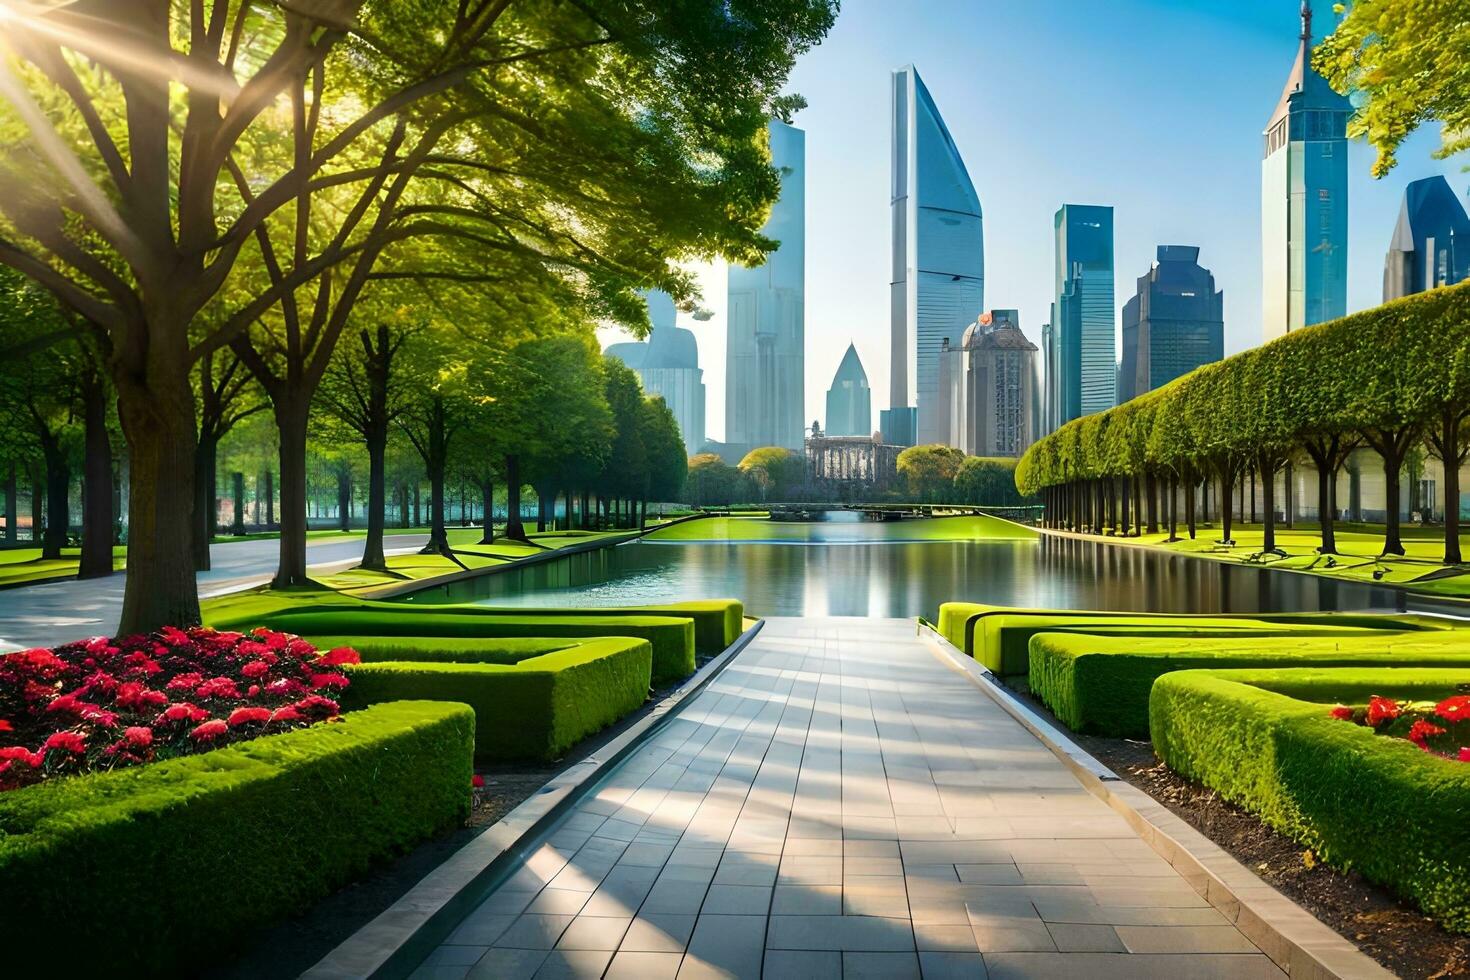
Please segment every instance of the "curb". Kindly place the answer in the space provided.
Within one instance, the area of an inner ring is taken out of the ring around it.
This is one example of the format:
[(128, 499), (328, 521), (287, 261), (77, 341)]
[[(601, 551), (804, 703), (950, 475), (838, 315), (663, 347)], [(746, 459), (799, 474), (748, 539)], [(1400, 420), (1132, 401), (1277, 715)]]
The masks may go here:
[(1087, 790), (1115, 810), (1154, 851), (1167, 861), (1202, 897), (1294, 980), (1392, 980), (1394, 975), (1303, 908), (1266, 883), (1219, 846), (1141, 790), (1124, 781), (1075, 744), (1063, 732), (995, 680), (991, 672), (953, 646), (927, 624), (920, 624), (917, 632), (938, 660), (957, 672), (962, 673), (1057, 756)]
[(490, 826), (441, 863), (382, 913), (354, 933), (303, 974), (308, 980), (351, 980), (404, 977), (411, 973), (484, 897), (495, 889), (576, 804), (594, 789), (616, 767), (673, 719), (690, 699), (715, 679), (761, 630), (765, 620), (758, 620), (728, 647), (599, 752), (563, 770), (494, 825)]

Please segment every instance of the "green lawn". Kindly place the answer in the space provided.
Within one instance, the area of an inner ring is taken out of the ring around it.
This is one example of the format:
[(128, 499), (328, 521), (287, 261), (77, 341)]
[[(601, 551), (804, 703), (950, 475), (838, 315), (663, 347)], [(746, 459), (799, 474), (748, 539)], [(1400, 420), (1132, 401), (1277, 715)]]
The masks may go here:
[(898, 521), (863, 523), (791, 522), (775, 522), (761, 516), (717, 516), (684, 522), (654, 531), (648, 536), (651, 540), (674, 541), (805, 541), (821, 535), (831, 539), (842, 537), (863, 537), (875, 540), (914, 541), (1032, 540), (1037, 532), (1009, 522), (986, 516), (960, 516), (937, 518), (914, 518)]
[[(62, 559), (42, 560), (40, 547), (0, 550), (0, 588), (74, 577), (78, 569), (80, 550), (76, 548), (63, 549)], [(120, 569), (124, 564), (125, 548), (117, 545), (114, 550), (114, 567)]]

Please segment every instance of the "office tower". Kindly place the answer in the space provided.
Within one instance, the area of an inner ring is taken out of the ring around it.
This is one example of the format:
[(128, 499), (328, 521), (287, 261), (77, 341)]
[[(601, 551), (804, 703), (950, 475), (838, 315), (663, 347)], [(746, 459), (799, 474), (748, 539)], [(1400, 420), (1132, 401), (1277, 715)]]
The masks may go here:
[(772, 445), (801, 451), (804, 439), (804, 297), (805, 177), (804, 131), (774, 119), (768, 124), (772, 163), (782, 174), (782, 190), (761, 233), (781, 243), (762, 265), (752, 268), (733, 265), (729, 268), (726, 401), (726, 443), (751, 448)]
[(1119, 403), (1161, 386), (1199, 366), (1223, 358), (1223, 292), (1216, 290), (1212, 273), (1198, 264), (1198, 247), (1163, 244), (1157, 248), (1157, 262), (1148, 273), (1137, 280), (1137, 293), (1127, 301), (1122, 312), (1122, 357), (1119, 369)]
[(1017, 310), (993, 310), (981, 315), (964, 333), (959, 347), (945, 346), (940, 357), (943, 400), (954, 445), (970, 455), (1019, 457), (1035, 438), (1036, 370), (1037, 347), (1021, 333)]
[(983, 308), (983, 236), (981, 206), (961, 156), (931, 96), (913, 65), (892, 73), (892, 236), (890, 409), (882, 413), (884, 442), (908, 445), (951, 442), (938, 400), (939, 356), (944, 340), (957, 347), (965, 328)]
[(1439, 175), (1411, 182), (1406, 188), (1400, 213), (1385, 261), (1383, 301), (1442, 286), (1455, 284), (1470, 276), (1470, 217), (1445, 178)]
[(1046, 411), (1048, 432), (1077, 417), (1102, 411), (1115, 405), (1116, 389), (1113, 236), (1113, 208), (1106, 206), (1063, 204), (1054, 217), (1055, 249), (1054, 301), (1051, 306), (1049, 329), (1042, 332), (1047, 341)]
[(826, 395), (826, 434), (830, 437), (871, 436), (871, 397), (868, 379), (854, 346), (851, 342), (841, 361)]
[(624, 342), (608, 346), (603, 353), (617, 358), (638, 374), (645, 393), (662, 397), (677, 421), (687, 452), (691, 455), (697, 453), (705, 441), (705, 420), (706, 394), (698, 361), (697, 341), (692, 331), (675, 326), (676, 312), (672, 298), (662, 291), (650, 290), (644, 294), (653, 328), (647, 342)]
[(1349, 100), (1333, 91), (1311, 65), (1311, 7), (1304, 1), (1297, 57), (1278, 103), (1265, 130), (1262, 175), (1263, 334), (1267, 341), (1299, 328), (1346, 314), (1348, 198), (1346, 121), (1352, 110)]

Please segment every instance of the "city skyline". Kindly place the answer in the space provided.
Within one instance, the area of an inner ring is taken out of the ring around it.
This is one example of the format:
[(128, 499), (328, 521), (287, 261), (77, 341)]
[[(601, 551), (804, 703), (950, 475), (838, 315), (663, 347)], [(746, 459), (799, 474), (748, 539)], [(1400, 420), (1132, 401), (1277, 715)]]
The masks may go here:
[[(875, 413), (889, 404), (890, 175), (888, 102), (891, 70), (913, 62), (939, 105), (986, 209), (986, 305), (1018, 308), (1027, 337), (1039, 346), (1052, 290), (1052, 215), (1064, 201), (1092, 201), (1115, 206), (1115, 293), (1126, 298), (1159, 244), (1184, 241), (1201, 246), (1226, 297), (1225, 353), (1258, 345), (1262, 333), (1260, 197), (1263, 128), (1298, 46), (1299, 8), (1296, 0), (1262, 0), (1225, 9), (1199, 2), (1172, 4), (1124, 0), (1106, 10), (1068, 4), (1069, 31), (1059, 35), (1045, 12), (1001, 4), (928, 3), (909, 15), (866, 0), (851, 0), (825, 43), (799, 61), (790, 87), (811, 102), (794, 120), (808, 133), (806, 424), (822, 417), (825, 390), (850, 338), (869, 371)], [(1403, 144), (1399, 166), (1380, 182), (1368, 174), (1374, 151), (1357, 140), (1348, 145), (1350, 213), (1347, 308), (1351, 313), (1381, 301), (1384, 255), (1409, 181), (1442, 173), (1462, 202), (1467, 182), (1462, 157), (1433, 161), (1439, 131), (1431, 125)], [(697, 334), (709, 391), (708, 436), (718, 440), (724, 433), (723, 361), (725, 270), (711, 266), (698, 270), (710, 321), (678, 320)], [(1008, 40), (1005, 72), (976, 72), (973, 39), (1004, 34)], [(1314, 34), (1330, 32), (1336, 17), (1318, 0)], [(621, 336), (606, 330), (604, 344)], [(1065, 119), (1052, 112), (1066, 104)]]

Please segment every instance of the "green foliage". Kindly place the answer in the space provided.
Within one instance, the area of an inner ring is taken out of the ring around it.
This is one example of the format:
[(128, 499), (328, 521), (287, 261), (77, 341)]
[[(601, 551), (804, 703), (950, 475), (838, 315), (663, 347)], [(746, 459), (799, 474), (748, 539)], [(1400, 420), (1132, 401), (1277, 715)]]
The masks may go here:
[(725, 463), (719, 455), (712, 453), (703, 453), (689, 458), (684, 500), (695, 506), (726, 506), (749, 499), (748, 483), (744, 475), (738, 468)]
[(1173, 672), (1155, 681), (1150, 700), (1150, 725), (1155, 751), (1172, 769), (1246, 808), (1335, 867), (1355, 871), (1413, 901), (1449, 930), (1470, 932), (1470, 841), (1464, 833), (1464, 814), (1470, 811), (1470, 765), (1431, 756), (1406, 740), (1375, 735), (1369, 728), (1329, 717), (1329, 706), (1338, 702), (1364, 702), (1370, 694), (1437, 701), (1470, 684), (1470, 670), (1339, 668), (1321, 671), (1306, 669)]
[[(563, 650), (532, 655), (511, 664), (464, 662), (469, 651), (456, 648), (442, 650), (443, 637), (402, 637), (394, 645), (402, 659), (365, 663), (347, 668), (352, 684), (343, 694), (343, 705), (353, 707), (403, 700), (451, 701), (468, 703), (475, 711), (475, 755), (481, 761), (554, 760), (577, 742), (637, 709), (648, 697), (653, 651), (648, 641), (621, 637), (592, 640)], [(373, 647), (374, 638), (361, 638), (362, 645)], [(347, 644), (358, 647), (360, 638), (347, 638)]]
[(1013, 458), (966, 457), (960, 463), (953, 481), (953, 490), (947, 502), (999, 506), (1016, 506), (1034, 502), (1023, 497), (1017, 490), (1015, 474), (1017, 460)]
[(1149, 693), (1155, 680), (1168, 672), (1197, 668), (1346, 667), (1470, 667), (1470, 650), (1464, 633), (1458, 631), (1398, 633), (1385, 631), (1373, 636), (1310, 635), (1310, 631), (1243, 639), (1188, 635), (1168, 638), (1151, 636), (1039, 633), (1030, 639), (1028, 687), (1071, 730), (1114, 737), (1147, 738), (1149, 727)]
[(805, 476), (805, 461), (802, 456), (782, 447), (768, 446), (751, 449), (740, 461), (737, 468), (745, 477), (751, 489), (762, 499), (778, 499), (788, 496), (803, 484)]
[(965, 456), (961, 450), (945, 445), (935, 444), (905, 448), (897, 457), (898, 474), (906, 480), (911, 497), (916, 500), (930, 502), (948, 502), (947, 498), (953, 494), (955, 480)]
[(208, 753), (117, 771), (55, 780), (0, 795), (0, 907), (27, 912), (0, 920), (8, 970), (20, 976), (53, 974), (65, 950), (84, 950), (118, 975), (192, 975), (251, 938), (259, 928), (283, 920), (427, 838), (457, 826), (468, 816), (475, 718), (463, 704), (401, 702), (351, 714), (338, 723), (248, 741)]
[(564, 638), (486, 638), (339, 635), (327, 637), (305, 637), (319, 649), (324, 651), (347, 645), (357, 651), (364, 663), (399, 661), (419, 661), (476, 664), (496, 664), (513, 665), (529, 659), (579, 646), (578, 641)]

